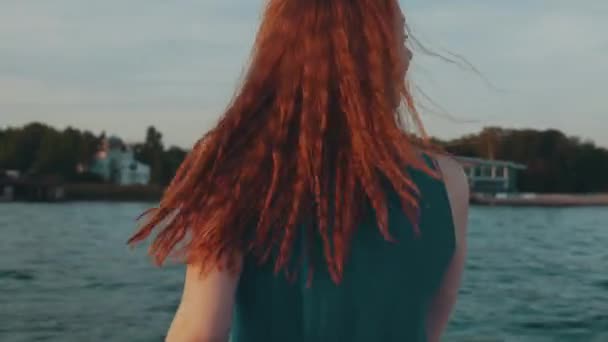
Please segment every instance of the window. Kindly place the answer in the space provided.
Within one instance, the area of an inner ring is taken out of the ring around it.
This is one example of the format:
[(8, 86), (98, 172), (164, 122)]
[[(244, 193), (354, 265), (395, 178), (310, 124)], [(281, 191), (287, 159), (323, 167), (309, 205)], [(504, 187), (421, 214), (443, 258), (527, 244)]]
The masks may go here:
[(506, 173), (505, 171), (506, 167), (502, 166), (504, 167), (496, 167), (495, 176), (498, 178), (504, 178)]
[(489, 166), (482, 166), (481, 169), (481, 175), (484, 177), (491, 177), (492, 175), (492, 168)]
[(476, 166), (474, 169), (474, 173), (475, 177), (481, 177), (482, 175), (482, 168), (484, 167), (480, 166)]

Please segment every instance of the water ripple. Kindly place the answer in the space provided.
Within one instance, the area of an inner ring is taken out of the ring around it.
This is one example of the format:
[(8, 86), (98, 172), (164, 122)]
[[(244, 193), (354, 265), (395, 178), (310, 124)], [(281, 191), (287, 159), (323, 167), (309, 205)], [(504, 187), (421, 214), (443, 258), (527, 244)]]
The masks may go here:
[(608, 279), (600, 281), (599, 281), (595, 283), (596, 286), (603, 289), (608, 290)]
[(35, 279), (34, 273), (30, 271), (20, 270), (14, 270), (8, 269), (10, 270), (0, 270), (0, 279), (5, 279), (23, 281), (31, 281)]
[[(125, 246), (125, 240), (134, 230), (134, 218), (147, 208), (148, 204), (92, 203), (54, 204), (0, 204), (0, 215), (3, 237), (0, 241), (0, 287), (8, 283), (0, 294), (0, 341), (161, 341), (179, 303), (184, 267), (155, 268), (150, 263), (144, 248), (132, 251)], [(475, 208), (471, 210), (468, 263), (455, 313), (445, 340), (458, 342), (491, 341), (539, 342), (562, 341), (607, 341), (608, 321), (608, 280), (606, 276), (608, 233), (604, 223), (608, 221), (608, 211), (601, 209)]]

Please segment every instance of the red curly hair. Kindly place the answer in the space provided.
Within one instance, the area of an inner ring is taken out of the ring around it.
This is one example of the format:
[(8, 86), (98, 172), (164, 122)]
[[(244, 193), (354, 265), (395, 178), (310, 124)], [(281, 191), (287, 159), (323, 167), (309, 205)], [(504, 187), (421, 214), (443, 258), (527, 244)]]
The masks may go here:
[(407, 172), (408, 167), (434, 174), (421, 157), (420, 147), (426, 148), (426, 137), (414, 106), (414, 102), (405, 78), (411, 56), (406, 46), (406, 26), (397, 0), (269, 0), (255, 43), (251, 62), (242, 85), (217, 125), (196, 144), (179, 169), (158, 207), (149, 212), (142, 227), (128, 242), (133, 243), (146, 239), (153, 231), (159, 230), (149, 250), (158, 264), (176, 254), (207, 269), (213, 266), (234, 268), (240, 255), (253, 255), (263, 263), (273, 253), (276, 271), (286, 270), (293, 253), (292, 247), (300, 229), (320, 236), (328, 269), (335, 283), (340, 281), (351, 238), (367, 203), (374, 209), (381, 235), (390, 241), (384, 183), (388, 181), (401, 198), (403, 209), (417, 229), (419, 191)]

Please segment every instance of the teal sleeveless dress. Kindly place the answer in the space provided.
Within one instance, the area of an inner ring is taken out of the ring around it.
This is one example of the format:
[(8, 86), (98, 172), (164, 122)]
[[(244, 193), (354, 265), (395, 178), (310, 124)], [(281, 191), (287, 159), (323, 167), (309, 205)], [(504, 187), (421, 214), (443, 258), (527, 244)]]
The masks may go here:
[(307, 264), (302, 262), (296, 281), (286, 279), (283, 273), (275, 275), (273, 271), (274, 259), (262, 266), (252, 257), (246, 258), (237, 291), (231, 338), (232, 342), (370, 342), (376, 341), (389, 342), (426, 342), (425, 322), (430, 301), (437, 290), (455, 249), (454, 225), (447, 193), (443, 182), (413, 169), (410, 174), (421, 191), (420, 237), (415, 239), (411, 224), (401, 209), (399, 198), (393, 190), (387, 193), (389, 212), (389, 230), (398, 243), (391, 243), (384, 240), (372, 215), (361, 222), (352, 240), (349, 259), (345, 265), (343, 280), (338, 286), (332, 281), (323, 260), (320, 241), (313, 242), (314, 277), (311, 284), (307, 284)]

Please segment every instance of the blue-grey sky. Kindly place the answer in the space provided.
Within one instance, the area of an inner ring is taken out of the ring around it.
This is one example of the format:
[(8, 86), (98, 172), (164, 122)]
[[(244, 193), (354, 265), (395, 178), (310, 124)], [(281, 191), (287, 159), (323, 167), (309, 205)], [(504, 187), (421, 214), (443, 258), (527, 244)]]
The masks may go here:
[[(190, 146), (217, 118), (232, 95), (248, 55), (258, 22), (263, 0), (113, 0), (95, 1), (69, 0), (1, 0), (0, 8), (0, 126), (14, 126), (36, 120), (61, 128), (68, 125), (120, 135), (130, 141), (143, 139), (146, 125), (155, 125), (164, 133), (166, 143)], [(608, 0), (401, 0), (415, 36), (430, 48), (447, 56), (449, 52), (462, 55), (481, 72), (490, 85), (469, 70), (418, 54), (412, 72), (412, 79), (437, 105), (426, 103), (423, 118), (430, 134), (449, 138), (476, 131), (487, 124), (518, 128), (556, 128), (608, 147), (608, 103), (605, 84), (608, 79)]]

